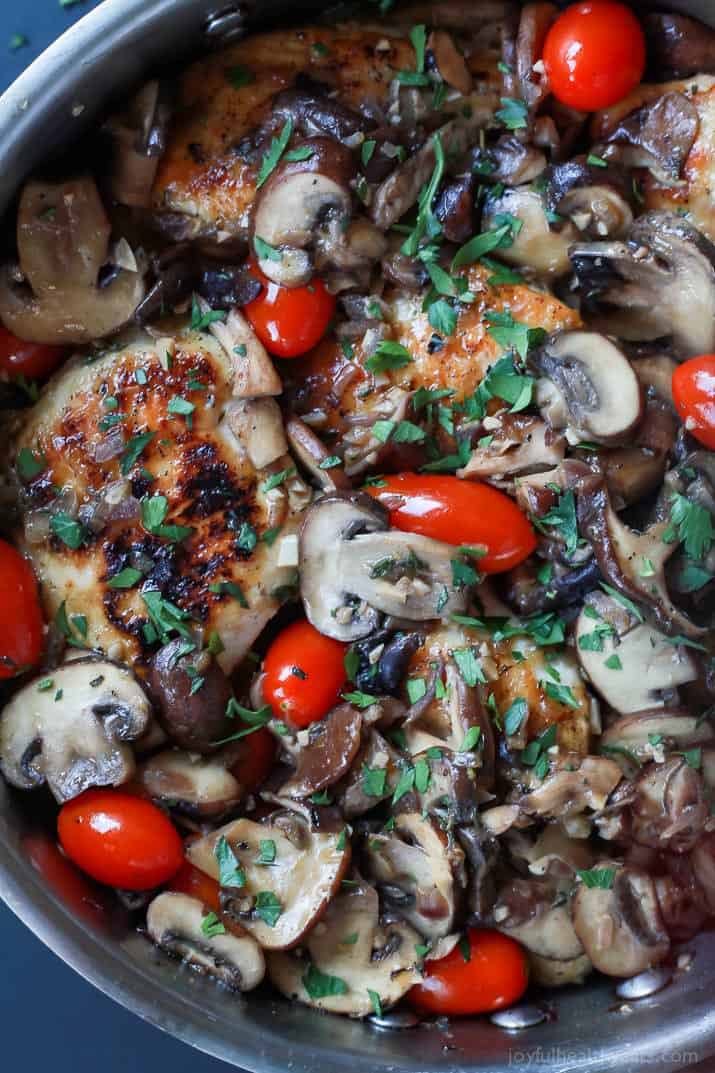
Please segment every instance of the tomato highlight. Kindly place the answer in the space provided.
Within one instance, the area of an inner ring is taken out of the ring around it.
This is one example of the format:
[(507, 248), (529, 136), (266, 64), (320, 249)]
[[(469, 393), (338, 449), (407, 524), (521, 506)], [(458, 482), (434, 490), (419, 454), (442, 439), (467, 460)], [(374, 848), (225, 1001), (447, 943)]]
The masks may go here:
[(0, 679), (12, 677), (38, 662), (43, 648), (43, 618), (35, 578), (29, 563), (12, 545), (0, 539)]
[(614, 0), (588, 0), (568, 7), (556, 20), (548, 31), (543, 50), (543, 60), (553, 95), (565, 106), (588, 112), (609, 107), (622, 99), (640, 83), (646, 66), (646, 43), (639, 21), (629, 7)]
[(65, 347), (28, 342), (20, 339), (8, 331), (0, 323), (0, 371), (6, 372), (12, 377), (23, 376), (28, 380), (43, 379), (50, 375), (68, 352)]
[(408, 999), (419, 1011), (448, 1016), (471, 1015), (498, 1010), (513, 1004), (523, 995), (528, 984), (528, 965), (525, 952), (516, 941), (494, 930), (471, 928), (468, 932), (468, 960), (460, 942), (447, 956), (438, 960), (426, 962), (424, 979), (408, 992)]
[(170, 880), (180, 869), (184, 859), (182, 841), (174, 826), (162, 811), (149, 801), (116, 789), (95, 789), (87, 791), (63, 805), (58, 816), (58, 834), (64, 852), (80, 869), (100, 883), (128, 890), (149, 890)]
[(695, 357), (681, 364), (673, 374), (672, 383), (673, 399), (677, 410), (688, 432), (710, 450), (715, 450), (715, 353)]
[(274, 283), (261, 273), (254, 261), (247, 264), (249, 271), (264, 285), (261, 294), (245, 307), (244, 311), (259, 339), (270, 353), (281, 358), (295, 358), (308, 352), (324, 337), (335, 311), (336, 300), (327, 290), (323, 282), (316, 277), (307, 286), (288, 288)]
[(271, 705), (276, 718), (285, 720), (294, 727), (303, 728), (323, 718), (337, 703), (345, 681), (344, 658), (348, 646), (321, 634), (306, 620), (300, 620), (290, 625), (280, 633), (270, 646), (264, 661), (263, 693), (267, 703)]
[(537, 539), (530, 522), (510, 497), (486, 484), (466, 481), (450, 476), (403, 473), (382, 478), (379, 486), (368, 486), (365, 490), (385, 505), (390, 513), (390, 526), (404, 531), (416, 533), (451, 544), (470, 547), (485, 546), (486, 553), (476, 564), (482, 573), (493, 574), (509, 570), (523, 561), (535, 550)]

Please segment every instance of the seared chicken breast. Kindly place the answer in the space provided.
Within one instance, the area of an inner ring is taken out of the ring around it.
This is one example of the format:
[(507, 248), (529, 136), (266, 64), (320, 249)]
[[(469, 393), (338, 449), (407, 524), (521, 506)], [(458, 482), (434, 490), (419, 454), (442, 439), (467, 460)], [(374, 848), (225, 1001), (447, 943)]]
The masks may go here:
[[(266, 485), (270, 470), (257, 470), (235, 429), (232, 395), (235, 372), (231, 357), (209, 333), (177, 325), (174, 334), (158, 338), (139, 332), (90, 358), (76, 356), (49, 384), (25, 421), (13, 449), (21, 464), (31, 458), (41, 469), (25, 487), (29, 510), (22, 539), (40, 581), (47, 614), (69, 622), (74, 642), (129, 662), (139, 661), (172, 626), (185, 635), (197, 628), (207, 638), (215, 631), (223, 648), (218, 658), (226, 671), (235, 667), (281, 603), (281, 589), (292, 581), (297, 515), (290, 503), (291, 459), (278, 457), (270, 469), (290, 471)], [(49, 533), (37, 539), (38, 522), (49, 511)], [(79, 634), (71, 625), (81, 615)]]

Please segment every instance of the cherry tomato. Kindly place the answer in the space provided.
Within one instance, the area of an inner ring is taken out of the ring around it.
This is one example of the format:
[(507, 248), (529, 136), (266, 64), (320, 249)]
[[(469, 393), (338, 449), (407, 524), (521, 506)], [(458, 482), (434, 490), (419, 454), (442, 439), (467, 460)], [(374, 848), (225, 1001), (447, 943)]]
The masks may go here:
[(274, 737), (266, 728), (262, 728), (244, 738), (239, 742), (239, 754), (236, 760), (231, 765), (229, 770), (241, 786), (246, 794), (254, 793), (265, 780), (272, 769), (276, 749)]
[(12, 545), (0, 540), (0, 679), (12, 677), (22, 669), (37, 663), (41, 655), (43, 644), (43, 617), (39, 601), (36, 582), (30, 565)]
[(248, 266), (250, 271), (264, 286), (260, 295), (245, 307), (245, 313), (262, 343), (271, 354), (284, 358), (293, 358), (305, 354), (315, 346), (325, 334), (335, 310), (335, 297), (329, 294), (321, 280), (314, 278), (307, 286), (289, 288), (273, 283), (265, 277), (254, 263), (250, 262)]
[(644, 34), (636, 17), (629, 7), (614, 0), (588, 0), (568, 7), (557, 19), (548, 32), (544, 46), (543, 59), (552, 92), (561, 103), (581, 111), (594, 111), (614, 104), (623, 98), (640, 83), (645, 69), (646, 53)]
[(675, 405), (687, 429), (694, 437), (711, 450), (715, 450), (715, 353), (692, 358), (679, 366), (673, 375), (672, 388)]
[(0, 370), (12, 375), (22, 375), (28, 380), (45, 378), (52, 372), (66, 354), (66, 349), (62, 347), (23, 341), (9, 332), (0, 323)]
[(60, 850), (53, 839), (43, 832), (33, 832), (22, 839), (22, 847), (33, 866), (41, 875), (49, 888), (76, 915), (96, 927), (106, 927), (110, 920), (108, 894), (100, 888), (93, 885)]
[(220, 888), (218, 882), (199, 869), (192, 865), (188, 860), (184, 860), (183, 864), (169, 884), (168, 889), (173, 892), (183, 893), (195, 898), (202, 902), (206, 908), (218, 913), (220, 912)]
[(408, 996), (410, 1002), (418, 1009), (439, 1015), (470, 1015), (497, 1010), (512, 1004), (523, 995), (528, 983), (528, 968), (525, 952), (516, 941), (494, 930), (471, 928), (468, 933), (470, 957), (466, 962), (459, 944), (444, 958), (426, 962), (424, 980), (411, 989)]
[(263, 694), (278, 718), (283, 718), (295, 727), (303, 728), (323, 718), (338, 701), (341, 689), (345, 682), (344, 656), (348, 646), (321, 634), (304, 619), (290, 625), (279, 634), (269, 648), (264, 663)]
[(485, 545), (488, 553), (478, 561), (478, 570), (490, 574), (509, 570), (528, 557), (536, 547), (536, 537), (529, 521), (510, 497), (488, 485), (466, 481), (452, 476), (404, 474), (384, 476), (381, 487), (371, 486), (365, 489), (389, 509), (391, 527), (424, 535), (450, 544), (471, 546)]
[(58, 832), (62, 847), (69, 858), (86, 873), (101, 883), (129, 890), (147, 890), (164, 883), (177, 873), (184, 860), (182, 842), (175, 828), (162, 811), (150, 802), (119, 790), (99, 789), (87, 791), (62, 806), (58, 818)]

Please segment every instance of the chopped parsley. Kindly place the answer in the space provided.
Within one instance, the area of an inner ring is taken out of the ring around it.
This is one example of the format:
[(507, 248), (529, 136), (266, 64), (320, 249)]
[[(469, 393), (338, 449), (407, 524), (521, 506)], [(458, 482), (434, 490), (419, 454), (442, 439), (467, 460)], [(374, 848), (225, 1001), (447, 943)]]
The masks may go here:
[(703, 560), (715, 542), (715, 531), (711, 514), (706, 508), (678, 493), (673, 493), (670, 498), (671, 510), (671, 524), (663, 537), (664, 542), (673, 543), (677, 538), (683, 545), (687, 556), (694, 560)]
[(508, 130), (514, 130), (523, 129), (528, 126), (528, 108), (525, 100), (503, 97), (500, 100), (502, 108), (496, 111), (495, 116)]
[(413, 359), (406, 347), (399, 343), (387, 340), (382, 340), (374, 352), (365, 362), (365, 368), (374, 373), (381, 373), (385, 371), (402, 368), (411, 363)]
[(486, 679), (483, 672), (479, 661), (472, 647), (466, 647), (453, 650), (452, 655), (460, 674), (466, 685), (473, 687), (480, 683), (485, 683)]
[(572, 557), (578, 548), (579, 540), (575, 496), (573, 490), (569, 490), (559, 496), (557, 505), (551, 508), (547, 513), (535, 520), (537, 527), (543, 531), (543, 527), (556, 529), (563, 538), (567, 555)]
[(215, 912), (210, 912), (202, 918), (201, 925), (201, 930), (203, 935), (209, 938), (226, 933), (226, 929), (224, 925), (219, 919)]
[(238, 90), (251, 83), (255, 80), (255, 75), (248, 69), (240, 65), (236, 65), (225, 70), (226, 79), (233, 89)]
[(17, 470), (22, 480), (27, 482), (32, 480), (42, 472), (44, 471), (47, 465), (47, 461), (44, 456), (40, 454), (36, 455), (28, 448), (24, 447), (18, 452), (17, 459)]
[(604, 869), (576, 870), (578, 876), (586, 887), (590, 889), (601, 889), (608, 890), (612, 888), (617, 869), (603, 868)]
[(269, 260), (275, 262), (280, 262), (283, 257), (281, 250), (273, 246), (257, 235), (254, 235), (253, 242), (255, 251), (260, 260)]
[(527, 701), (521, 697), (517, 697), (511, 704), (504, 715), (503, 720), (504, 732), (509, 736), (516, 734), (521, 728), (528, 717), (529, 710)]
[(479, 744), (481, 737), (481, 729), (477, 726), (471, 726), (468, 730), (463, 741), (458, 750), (460, 753), (473, 751)]
[(369, 797), (383, 797), (385, 792), (387, 773), (386, 769), (382, 768), (371, 768), (364, 766), (362, 776), (362, 786), (364, 794)]
[(293, 130), (293, 120), (289, 117), (278, 137), (274, 137), (263, 159), (256, 183), (256, 188), (260, 189), (277, 166), (290, 140)]
[(140, 457), (146, 447), (157, 434), (152, 431), (145, 433), (133, 436), (129, 441), (120, 459), (120, 471), (123, 476), (127, 476)]
[(143, 576), (141, 571), (131, 567), (126, 567), (107, 581), (108, 588), (115, 589), (129, 589), (135, 586)]
[(73, 550), (79, 549), (89, 536), (89, 532), (83, 524), (64, 512), (58, 512), (50, 516), (49, 525), (51, 532), (56, 536), (69, 548)]
[(275, 927), (276, 924), (282, 913), (282, 907), (281, 903), (275, 894), (270, 891), (261, 891), (257, 893), (254, 909), (255, 914), (261, 919), (270, 927)]
[(274, 863), (276, 858), (276, 844), (274, 840), (270, 839), (263, 839), (259, 841), (259, 855), (256, 863), (260, 865), (270, 865)]
[(315, 1000), (331, 996), (346, 994), (348, 990), (346, 982), (341, 978), (321, 972), (315, 965), (311, 964), (302, 978), (303, 985), (310, 998)]
[(268, 477), (261, 486), (262, 492), (268, 492), (282, 485), (288, 479), (292, 477), (296, 474), (296, 470), (293, 465)]
[(432, 209), (432, 205), (437, 193), (444, 174), (445, 164), (445, 155), (439, 131), (432, 136), (435, 158), (435, 164), (431, 178), (421, 191), (418, 200), (418, 209), (416, 223), (414, 228), (401, 247), (401, 252), (407, 256), (415, 257), (424, 238), (435, 239), (441, 232), (442, 228)]
[(227, 315), (225, 311), (208, 309), (206, 312), (202, 312), (197, 295), (195, 293), (192, 297), (192, 312), (190, 324), (191, 331), (202, 331), (209, 327), (212, 323), (225, 320)]
[(214, 855), (217, 861), (219, 870), (219, 883), (220, 887), (239, 888), (244, 886), (246, 882), (245, 874), (225, 836), (221, 835), (214, 846)]

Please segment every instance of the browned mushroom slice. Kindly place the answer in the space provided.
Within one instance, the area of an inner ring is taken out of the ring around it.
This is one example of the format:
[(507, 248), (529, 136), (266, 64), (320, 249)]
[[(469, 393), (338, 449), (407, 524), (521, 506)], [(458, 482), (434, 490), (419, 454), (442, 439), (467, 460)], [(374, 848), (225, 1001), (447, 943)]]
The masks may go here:
[(137, 780), (153, 798), (192, 820), (212, 819), (220, 818), (238, 803), (243, 795), (243, 788), (219, 756), (208, 758), (176, 749), (161, 751), (140, 766)]
[(458, 49), (452, 36), (444, 30), (433, 30), (427, 41), (427, 53), (432, 59), (442, 80), (463, 95), (468, 94), (472, 87), (472, 78), (463, 55)]
[(213, 977), (233, 990), (248, 991), (258, 986), (265, 974), (265, 963), (262, 951), (257, 942), (247, 934), (242, 935), (226, 931), (221, 923), (208, 915), (200, 901), (182, 893), (165, 892), (157, 896), (147, 910), (147, 929), (153, 941), (170, 955), (179, 959), (199, 973)]
[(597, 146), (597, 150), (607, 161), (615, 160), (627, 168), (642, 167), (649, 168), (658, 182), (669, 185), (678, 179), (698, 135), (699, 119), (697, 110), (693, 102), (681, 92), (668, 92), (656, 100), (631, 113), (619, 122), (614, 130), (609, 133), (605, 147)]
[(668, 953), (670, 945), (663, 923), (652, 877), (634, 869), (621, 867), (616, 863), (607, 860), (597, 863), (595, 870), (611, 880), (610, 887), (581, 884), (574, 899), (574, 928), (594, 967), (607, 975), (619, 977), (631, 977), (662, 961)]
[[(243, 817), (191, 844), (186, 850), (190, 862), (217, 881), (225, 883), (225, 861), (231, 862), (227, 870), (234, 877), (221, 893), (224, 910), (234, 917), (267, 949), (287, 949), (298, 944), (306, 933), (319, 919), (338, 888), (350, 860), (350, 844), (339, 832), (312, 830), (308, 821), (299, 812), (275, 812), (260, 824)], [(244, 879), (244, 883), (234, 883), (237, 874)]]
[(508, 414), (503, 417), (499, 426), (490, 437), (488, 445), (475, 447), (465, 468), (458, 471), (458, 476), (467, 479), (502, 479), (537, 472), (547, 471), (558, 465), (564, 458), (566, 445), (564, 438), (556, 433), (543, 422), (533, 417), (520, 414)]
[(88, 657), (66, 663), (52, 672), (50, 688), (38, 688), (45, 680), (33, 679), (18, 691), (0, 714), (0, 770), (10, 784), (28, 790), (46, 784), (61, 804), (94, 786), (117, 786), (130, 780), (135, 770), (134, 758), (130, 743), (143, 735), (149, 727), (151, 708), (146, 692), (129, 669), (106, 660)]
[(366, 869), (391, 907), (425, 937), (437, 939), (446, 936), (453, 930), (466, 880), (463, 850), (430, 820), (417, 813), (401, 813), (394, 818), (394, 826), (390, 832), (368, 836), (365, 848)]
[(324, 491), (348, 490), (352, 487), (350, 480), (344, 472), (342, 460), (332, 455), (312, 429), (300, 419), (294, 416), (286, 422), (285, 429), (292, 453), (318, 483)]
[(604, 594), (592, 593), (577, 620), (576, 637), (579, 662), (593, 686), (615, 711), (626, 714), (666, 705), (666, 697), (679, 686), (695, 680), (699, 672), (687, 647), (672, 643), (668, 637), (646, 623), (640, 623), (623, 606)]
[(388, 529), (386, 511), (371, 498), (361, 493), (337, 494), (320, 497), (309, 509), (302, 528), (300, 542), (301, 594), (308, 619), (321, 632), (338, 640), (351, 641), (366, 637), (378, 627), (380, 613), (414, 621), (445, 617), (466, 608), (467, 589), (454, 586), (452, 576), (453, 547), (425, 537)]
[(543, 986), (564, 986), (571, 983), (581, 983), (592, 967), (572, 924), (569, 900), (559, 896), (553, 884), (539, 880), (516, 879), (501, 889), (493, 913), (497, 929), (521, 943), (529, 953), (529, 962), (535, 981)]
[(600, 333), (583, 331), (559, 332), (531, 357), (531, 361), (540, 374), (547, 379), (552, 389), (544, 406), (544, 391), (541, 391), (542, 412), (556, 428), (568, 427), (571, 442), (583, 440), (607, 444), (628, 443), (643, 414), (643, 396), (639, 381), (627, 358), (616, 345)]
[(350, 771), (338, 788), (337, 801), (342, 812), (346, 818), (351, 819), (363, 814), (373, 808), (381, 801), (391, 796), (396, 788), (400, 775), (398, 764), (399, 754), (376, 729), (371, 729), (363, 739), (363, 744), (354, 761)]
[(644, 12), (642, 17), (647, 39), (649, 63), (658, 80), (685, 77), (698, 74), (715, 74), (715, 30), (709, 25), (680, 13)]
[(273, 282), (291, 287), (299, 286), (309, 281), (314, 267), (311, 249), (343, 239), (352, 216), (352, 201), (349, 184), (353, 166), (350, 152), (330, 138), (314, 138), (304, 146), (312, 152), (306, 159), (296, 162), (282, 162), (256, 197), (253, 222), (253, 239), (261, 271)]
[(331, 1012), (363, 1017), (373, 1013), (375, 1008), (370, 993), (376, 993), (383, 1009), (394, 1006), (421, 977), (418, 971), (416, 947), (420, 942), (420, 935), (405, 923), (380, 923), (378, 895), (372, 886), (356, 878), (330, 905), (318, 928), (313, 929), (307, 937), (300, 955), (275, 952), (268, 955), (268, 969), (271, 982), (288, 998)]
[(678, 547), (675, 543), (665, 543), (663, 538), (669, 528), (666, 522), (658, 523), (642, 533), (636, 532), (623, 523), (614, 510), (603, 478), (596, 475), (581, 480), (577, 506), (579, 531), (590, 542), (604, 578), (622, 595), (651, 612), (667, 633), (681, 633), (689, 638), (699, 638), (704, 632), (674, 605), (668, 591), (665, 575), (665, 563)]
[(711, 743), (715, 740), (715, 732), (709, 722), (688, 713), (685, 709), (667, 708), (653, 709), (622, 717), (608, 727), (602, 735), (600, 746), (603, 750), (624, 750), (638, 758), (650, 759), (653, 755), (652, 739), (661, 742), (665, 748), (688, 749)]
[(519, 804), (523, 812), (545, 818), (559, 818), (580, 813), (587, 809), (598, 811), (604, 808), (609, 796), (623, 778), (619, 765), (606, 757), (586, 756), (577, 766), (565, 759), (561, 769), (546, 777), (539, 788), (521, 797)]
[(709, 812), (700, 775), (682, 756), (672, 757), (663, 764), (650, 764), (641, 771), (635, 783), (635, 796), (631, 809), (633, 838), (640, 844), (657, 850), (675, 853), (685, 853), (692, 849), (703, 831)]
[(559, 232), (551, 228), (542, 196), (531, 188), (520, 188), (505, 191), (500, 197), (489, 199), (483, 218), (483, 229), (496, 228), (498, 224), (497, 217), (507, 214), (516, 218), (521, 225), (518, 230), (513, 232), (514, 241), (511, 245), (494, 250), (494, 254), (507, 263), (530, 269), (535, 273), (549, 277), (557, 277), (570, 271), (569, 248), (579, 235), (573, 224), (567, 223)]
[(60, 183), (29, 182), (23, 190), (18, 211), (17, 241), (19, 257), (19, 272), (7, 265), (0, 272), (0, 315), (7, 328), (23, 340), (45, 343), (83, 343), (99, 339), (116, 331), (130, 320), (145, 291), (143, 277), (132, 255), (133, 268), (120, 270), (104, 286), (100, 273), (109, 260), (110, 224), (93, 180), (87, 177)]
[(600, 242), (574, 244), (569, 252), (584, 299), (584, 311), (600, 330), (630, 341), (649, 341), (669, 337), (683, 359), (711, 351), (715, 346), (715, 248), (703, 235), (683, 219), (673, 213), (654, 211), (637, 218), (630, 231), (627, 242)]
[(312, 724), (308, 732), (308, 741), (297, 750), (297, 764), (295, 772), (280, 788), (281, 797), (302, 799), (322, 790), (340, 780), (350, 768), (360, 747), (363, 718), (361, 712), (349, 704), (342, 704), (330, 712), (324, 719)]
[(114, 156), (110, 178), (110, 188), (113, 196), (120, 204), (141, 208), (149, 208), (151, 204), (151, 193), (157, 171), (159, 160), (164, 150), (168, 125), (170, 117), (169, 96), (167, 89), (156, 79), (145, 85), (130, 101), (128, 106), (122, 113), (112, 116), (105, 125), (114, 142)]
[[(157, 714), (163, 727), (175, 743), (187, 750), (200, 753), (215, 752), (217, 742), (228, 736), (232, 729), (231, 721), (226, 714), (228, 705), (233, 693), (229, 678), (207, 654), (185, 654), (185, 640), (177, 639), (162, 647), (151, 659), (149, 683), (157, 708)], [(196, 688), (195, 683), (200, 677), (200, 689)]]
[(625, 174), (614, 168), (605, 169), (590, 165), (581, 158), (553, 166), (548, 171), (546, 196), (548, 208), (559, 215), (570, 219), (582, 235), (595, 239), (606, 238), (618, 238), (626, 234), (633, 221), (633, 213), (627, 195), (627, 183)]

